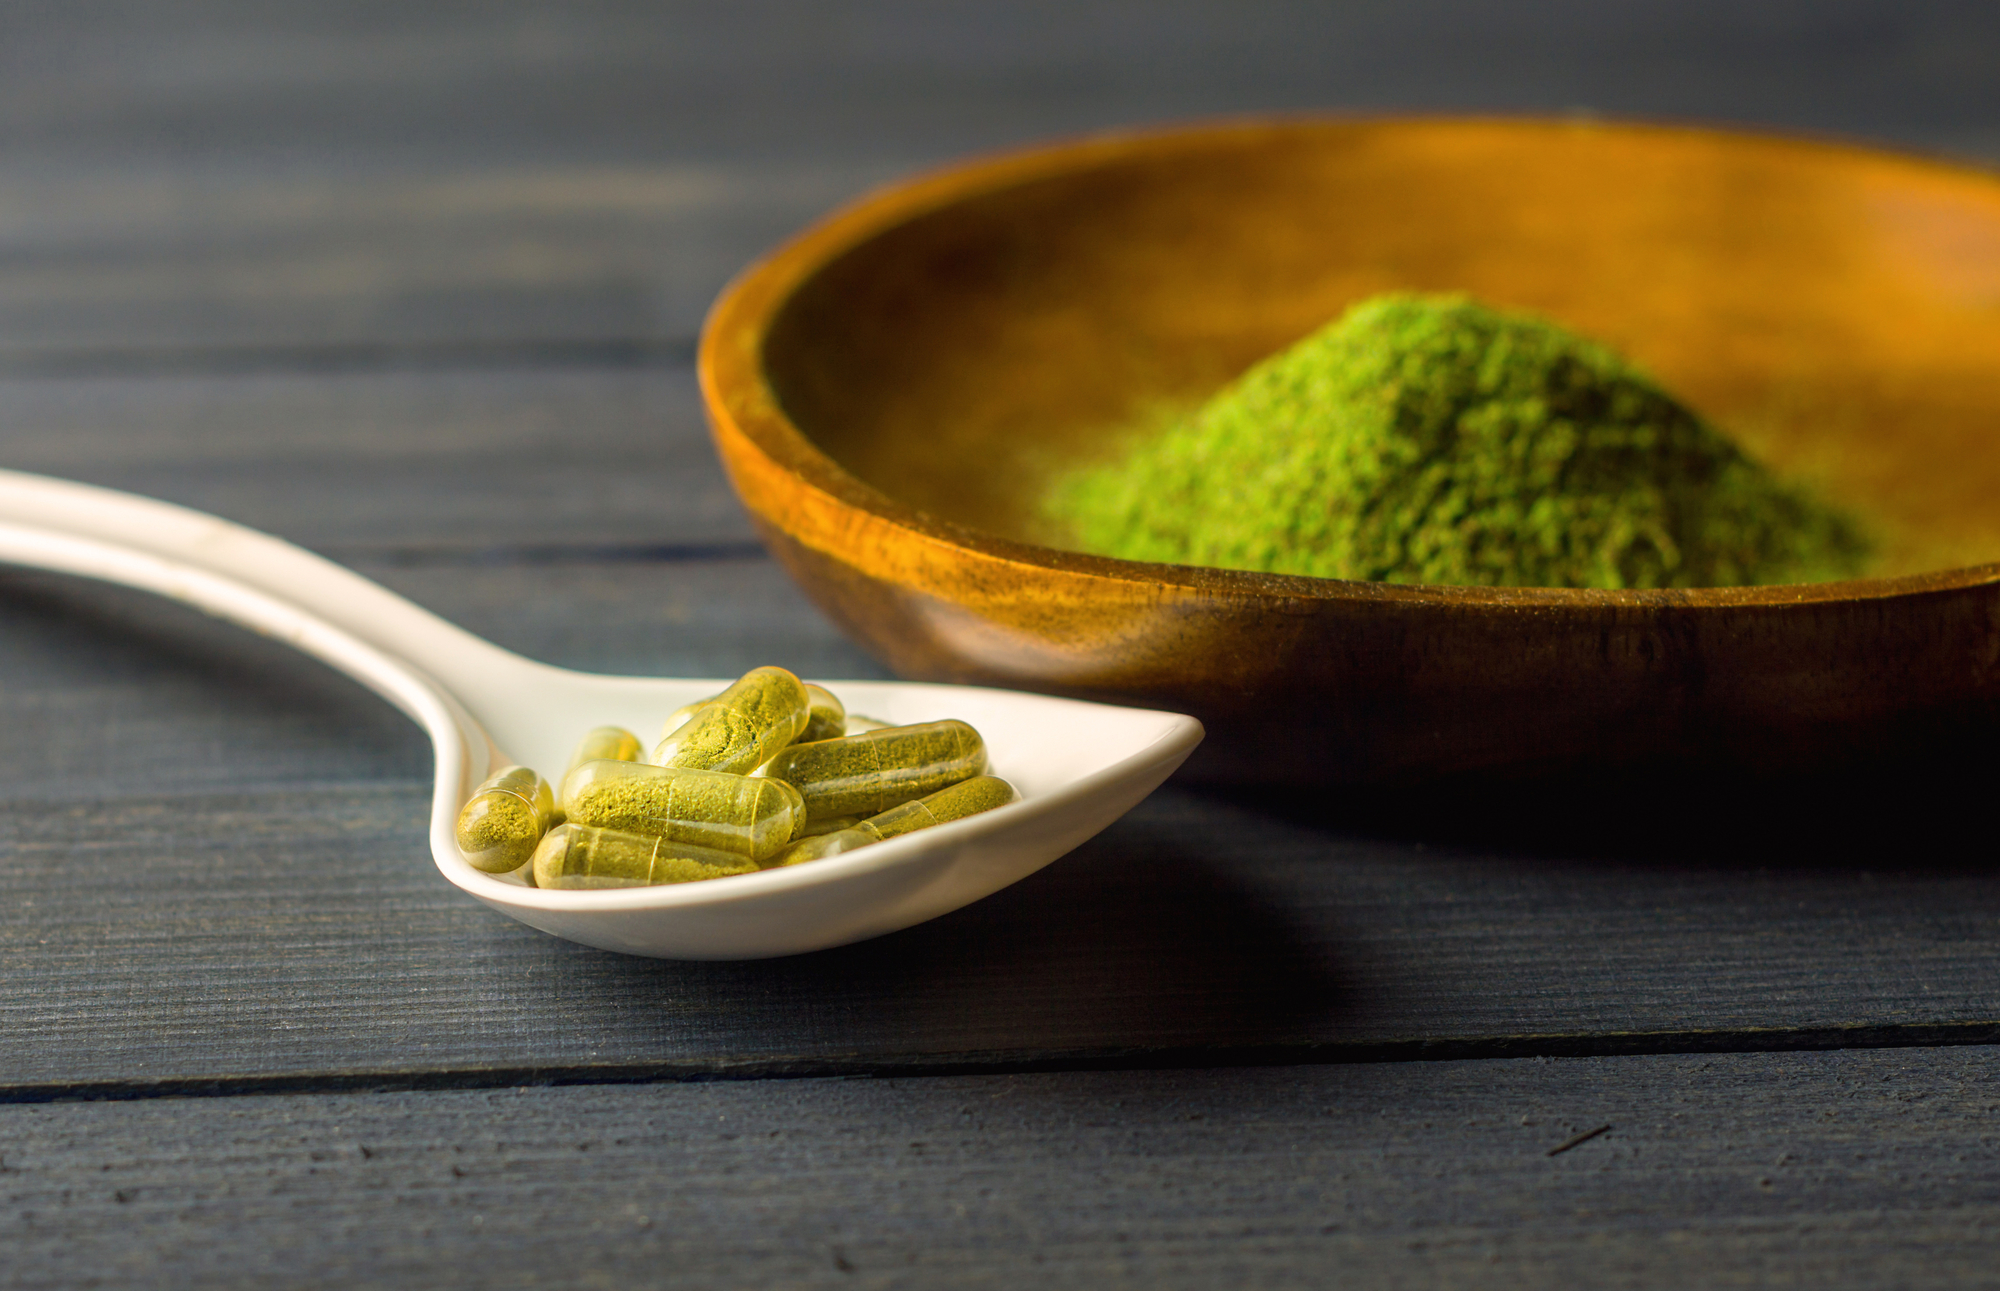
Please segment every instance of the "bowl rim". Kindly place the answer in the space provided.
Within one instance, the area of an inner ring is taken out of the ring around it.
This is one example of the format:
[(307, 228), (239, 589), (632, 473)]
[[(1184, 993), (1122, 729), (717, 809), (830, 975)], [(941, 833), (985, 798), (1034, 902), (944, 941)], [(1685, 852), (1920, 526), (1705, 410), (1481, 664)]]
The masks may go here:
[(1918, 172), (2000, 187), (2000, 173), (1964, 161), (1807, 133), (1621, 118), (1493, 114), (1297, 114), (1265, 114), (1107, 131), (975, 155), (880, 186), (825, 215), (740, 272), (721, 292), (704, 320), (697, 353), (697, 376), (716, 437), (744, 443), (824, 500), (945, 547), (997, 562), (1157, 589), (1163, 586), (1229, 600), (1288, 599), (1539, 610), (1673, 607), (1708, 611), (1899, 599), (2000, 584), (2000, 561), (1903, 575), (1814, 583), (1683, 589), (1600, 589), (1470, 586), (1349, 580), (1130, 560), (1029, 543), (938, 517), (887, 495), (844, 469), (790, 420), (768, 378), (763, 359), (770, 330), (793, 296), (824, 268), (875, 237), (958, 202), (1124, 160), (1159, 159), (1237, 142), (1342, 132), (1457, 129), (1551, 135), (1585, 130), (1642, 137), (1696, 139), (1878, 165), (1889, 163)]

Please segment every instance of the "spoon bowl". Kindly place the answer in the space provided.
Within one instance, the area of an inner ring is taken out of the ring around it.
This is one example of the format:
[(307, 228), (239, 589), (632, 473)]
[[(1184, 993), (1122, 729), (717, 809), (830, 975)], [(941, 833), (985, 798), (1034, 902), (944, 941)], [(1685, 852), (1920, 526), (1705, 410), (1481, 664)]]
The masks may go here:
[(890, 932), (949, 912), (1019, 880), (1083, 843), (1135, 805), (1179, 766), (1203, 736), (1199, 722), (1181, 715), (981, 688), (915, 683), (825, 682), (852, 711), (896, 724), (957, 717), (979, 728), (987, 742), (995, 772), (1022, 792), (1015, 804), (806, 865), (686, 884), (594, 891), (544, 890), (475, 870), (460, 856), (453, 837), (457, 814), (479, 780), (514, 761), (559, 776), (577, 739), (592, 726), (617, 723), (649, 736), (676, 707), (720, 690), (728, 680), (621, 677), (571, 671), (524, 658), (474, 636), (359, 575), (282, 540), (201, 512), (120, 492), (17, 472), (0, 471), (0, 561), (115, 582), (162, 594), (285, 642), (347, 673), (387, 698), (427, 731), (437, 754), (429, 840), (444, 878), (492, 908), (553, 935), (619, 953), (678, 959), (757, 959), (831, 947)]

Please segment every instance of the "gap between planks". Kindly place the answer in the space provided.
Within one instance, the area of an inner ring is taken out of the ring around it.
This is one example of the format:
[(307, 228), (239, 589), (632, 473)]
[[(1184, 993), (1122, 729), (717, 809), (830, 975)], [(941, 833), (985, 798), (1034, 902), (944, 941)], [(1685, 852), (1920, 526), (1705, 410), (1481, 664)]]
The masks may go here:
[(693, 335), (656, 337), (536, 338), (394, 342), (355, 342), (72, 347), (0, 346), (0, 377), (118, 377), (354, 373), (466, 369), (609, 368), (683, 368), (693, 365), (698, 341)]
[(1557, 1034), (1406, 1040), (1353, 1044), (1330, 1042), (1235, 1046), (1133, 1046), (1052, 1053), (1021, 1050), (902, 1058), (821, 1058), (418, 1068), (368, 1071), (0, 1084), (0, 1105), (169, 1098), (222, 1098), (259, 1095), (445, 1091), (537, 1087), (845, 1078), (917, 1078), (1103, 1071), (1179, 1070), (1542, 1058), (1588, 1058), (2000, 1046), (2000, 1020), (1891, 1026), (1864, 1024), (1810, 1028), (1745, 1028), (1595, 1034)]

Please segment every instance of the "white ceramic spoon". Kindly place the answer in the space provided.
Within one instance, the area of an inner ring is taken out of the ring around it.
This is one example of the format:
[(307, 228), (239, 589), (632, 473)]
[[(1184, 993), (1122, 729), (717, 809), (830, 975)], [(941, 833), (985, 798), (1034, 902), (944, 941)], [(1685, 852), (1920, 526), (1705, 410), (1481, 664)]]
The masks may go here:
[(1192, 717), (989, 689), (912, 683), (826, 682), (852, 711), (898, 724), (957, 716), (986, 736), (995, 770), (1022, 791), (1019, 803), (811, 864), (688, 884), (601, 891), (546, 891), (475, 871), (458, 855), (453, 836), (456, 815), (478, 780), (515, 760), (559, 776), (577, 739), (592, 726), (616, 723), (651, 739), (674, 708), (722, 689), (729, 679), (658, 679), (586, 674), (525, 659), (474, 636), (352, 572), (277, 538), (200, 512), (111, 490), (0, 470), (0, 561), (74, 574), (154, 591), (285, 642), (348, 673), (398, 706), (428, 732), (437, 753), (430, 835), (433, 858), (446, 879), (497, 910), (554, 935), (604, 949), (655, 957), (701, 959), (759, 958), (808, 951), (866, 939), (950, 912), (1022, 878), (1086, 841), (1144, 798), (1187, 757), (1204, 733)]

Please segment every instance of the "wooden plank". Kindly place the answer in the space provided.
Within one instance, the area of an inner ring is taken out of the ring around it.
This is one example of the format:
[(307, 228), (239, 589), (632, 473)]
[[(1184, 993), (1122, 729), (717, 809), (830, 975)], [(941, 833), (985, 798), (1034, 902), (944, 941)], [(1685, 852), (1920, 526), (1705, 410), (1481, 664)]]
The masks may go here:
[[(276, 645), (151, 598), (46, 575), (0, 573), (0, 780), (8, 806), (0, 852), (0, 1004), (15, 1039), (0, 1074), (14, 1088), (335, 1072), (445, 1075), (510, 1066), (583, 1069), (1112, 1060), (1122, 1051), (1225, 1045), (1234, 1059), (1431, 1043), (1548, 1050), (1643, 1031), (1665, 1047), (1829, 1042), (1825, 1028), (1864, 1027), (1878, 1041), (2000, 1018), (1990, 920), (2000, 891), (1953, 833), (1963, 818), (1911, 813), (1880, 793), (1828, 815), (1794, 802), (1779, 828), (1717, 835), (1728, 804), (1662, 812), (1652, 799), (1583, 806), (1327, 803), (1171, 790), (1068, 862), (953, 919), (869, 946), (772, 966), (653, 965), (581, 951), (518, 928), (458, 898), (429, 868), (422, 828), (429, 754), (413, 727), (359, 688)], [(729, 504), (683, 373), (665, 369), (10, 381), (0, 393), (21, 434), (13, 462), (157, 492), (270, 527), (339, 555), (473, 630), (534, 657), (602, 671), (721, 676), (774, 660), (819, 677), (880, 675), (717, 515)]]
[[(753, 553), (702, 447), (681, 356), (704, 303), (733, 267), (811, 214), (880, 177), (973, 148), (1114, 122), (1268, 105), (1557, 105), (1773, 119), (2000, 154), (1986, 74), (2000, 27), (1989, 6), (1477, 12), (1462, 0), (1383, 7), (1160, 5), (1138, 24), (1120, 10), (759, 6), (695, 17), (616, 3), (537, 13), (197, 4), (10, 7), (0, 36), (0, 370), (50, 377), (0, 390), (0, 459), (177, 497), (307, 540), (529, 654), (615, 670), (725, 673), (777, 655), (821, 676), (868, 669)], [(1972, 819), (1856, 796), (1809, 827), (1727, 836), (1654, 786), (1553, 830), (1531, 809), (1471, 827), (1456, 803), (1320, 803), (1170, 790), (1071, 860), (961, 915), (875, 944), (769, 965), (670, 965), (619, 959), (539, 937), (458, 899), (422, 854), (426, 750), (397, 716), (317, 666), (173, 608), (38, 576), (0, 575), (0, 1098), (645, 1076), (1316, 1057), (1967, 1040), (1994, 1019), (1993, 882), (1945, 828)], [(1616, 1279), (1964, 1284), (1992, 1265), (1989, 1151), (1993, 1089), (1973, 1051), (527, 1090), (267, 1097), (0, 1107), (0, 1283), (29, 1286), (124, 1275), (203, 1283), (659, 1280), (793, 1282), (1262, 1282)], [(51, 378), (182, 368), (230, 375), (204, 384)]]
[(457, 158), (439, 173), (420, 164), (353, 175), (340, 166), (276, 176), (259, 164), (215, 171), (119, 168), (50, 174), (1, 168), (0, 247), (0, 370), (104, 370), (294, 364), (300, 347), (387, 351), (421, 360), (435, 347), (495, 347), (504, 359), (525, 340), (556, 347), (615, 339), (690, 344), (708, 303), (736, 270), (818, 214), (908, 165), (857, 160), (837, 169), (809, 162), (788, 168), (695, 161), (471, 166)]
[(1161, 0), (1140, 24), (1110, 3), (1008, 5), (870, 0), (830, 13), (804, 0), (674, 10), (623, 0), (568, 5), (555, 14), (522, 3), (406, 11), (349, 5), (243, 5), (201, 0), (164, 12), (138, 1), (12, 6), (5, 20), (2, 156), (158, 164), (164, 144), (187, 170), (218, 158), (284, 162), (431, 161), (442, 151), (479, 159), (790, 155), (883, 151), (962, 136), (1005, 136), (1009, 124), (1059, 128), (1203, 110), (1419, 102), (1691, 113), (1853, 129), (1886, 122), (1910, 131), (1993, 124), (1979, 54), (2000, 39), (2000, 21), (1974, 0), (1898, 5), (1872, 0), (1830, 8), (1807, 0), (1769, 0), (1752, 12), (1715, 0), (1671, 7), (1532, 8), (1504, 16), (1475, 0), (1427, 0), (1330, 8), (1307, 0), (1267, 0), (1249, 13), (1215, 0)]
[[(143, 598), (50, 580), (7, 601), (5, 808), (0, 813), (0, 1011), (9, 1040), (0, 1085), (22, 1092), (320, 1073), (412, 1079), (503, 1069), (726, 1071), (746, 1063), (790, 1070), (1136, 1061), (1370, 1055), (1424, 1047), (1499, 1052), (1786, 1046), (1982, 1037), (2000, 1016), (2000, 893), (1985, 855), (1955, 841), (1958, 817), (1912, 826), (1895, 802), (1811, 829), (1716, 840), (1705, 821), (1659, 821), (1649, 837), (1469, 830), (1448, 820), (1169, 788), (1063, 863), (951, 918), (862, 946), (763, 964), (670, 964), (616, 957), (548, 939), (467, 902), (433, 873), (424, 843), (428, 750), (386, 705), (278, 646)], [(512, 645), (561, 659), (620, 666), (646, 654), (705, 665), (784, 657), (785, 633), (828, 676), (847, 648), (778, 586), (761, 612), (743, 593), (749, 567), (713, 562), (666, 569), (674, 594), (635, 601), (630, 569), (501, 568), (486, 583), (428, 569), (433, 601)], [(736, 613), (674, 624), (657, 610), (676, 596)]]
[(0, 358), (11, 364), (203, 362), (203, 348), (285, 353), (288, 347), (690, 337), (706, 304), (735, 269), (816, 214), (889, 176), (979, 150), (1125, 124), (1272, 109), (1571, 111), (1772, 123), (2000, 157), (2000, 119), (1986, 84), (2000, 38), (1991, 5), (1873, 3), (1492, 8), (1475, 0), (1336, 6), (1289, 0), (1246, 13), (1216, 0), (1160, 2), (1138, 23), (1119, 6), (867, 3), (828, 11), (800, 0), (682, 11), (629, 3), (410, 9), (208, 3), (10, 6), (0, 24)]
[(69, 1286), (100, 1277), (199, 1285), (383, 1286), (674, 1285), (1050, 1286), (1761, 1285), (1952, 1287), (1985, 1283), (2000, 1252), (2000, 1173), (1993, 1150), (1999, 1093), (1990, 1050), (1369, 1065), (1228, 1072), (1093, 1073), (870, 1081), (794, 1081), (0, 1106), (0, 1241), (10, 1288)]
[(211, 511), (345, 559), (405, 560), (450, 557), (486, 562), (574, 553), (670, 558), (692, 548), (730, 556), (759, 551), (711, 449), (690, 362), (654, 368), (464, 369), (179, 377), (0, 378), (0, 465), (124, 489)]

